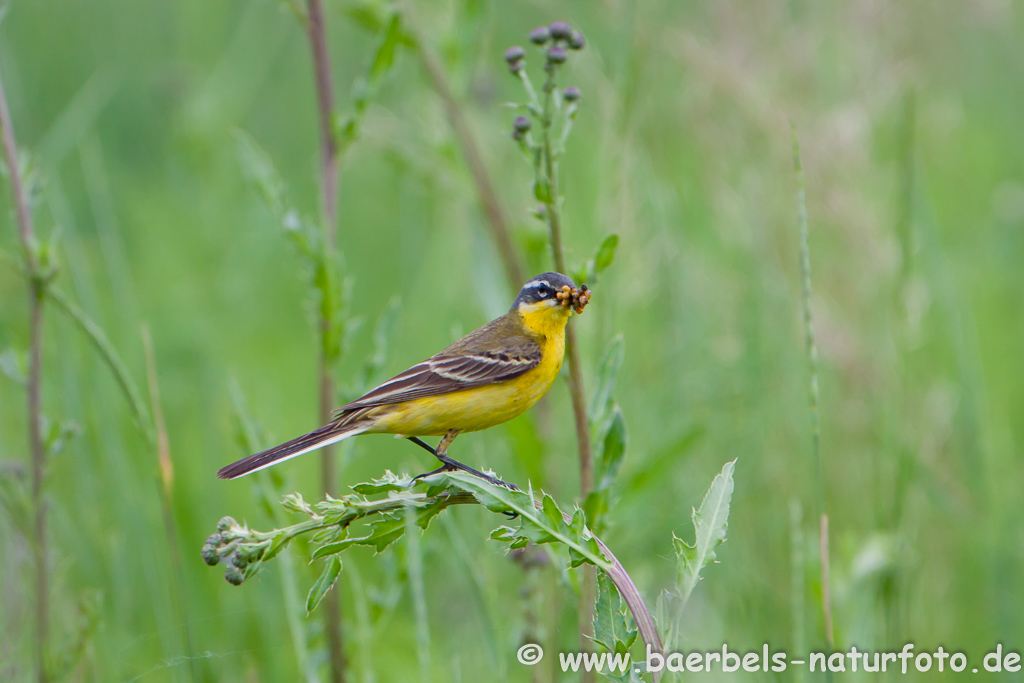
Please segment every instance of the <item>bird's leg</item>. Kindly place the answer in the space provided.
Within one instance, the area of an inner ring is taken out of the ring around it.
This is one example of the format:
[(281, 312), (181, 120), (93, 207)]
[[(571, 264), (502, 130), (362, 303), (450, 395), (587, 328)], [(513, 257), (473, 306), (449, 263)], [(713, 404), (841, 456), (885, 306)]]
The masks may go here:
[(409, 437), (409, 440), (435, 455), (443, 464), (440, 468), (414, 477), (414, 481), (440, 472), (461, 470), (478, 477), (494, 485), (504, 487), (516, 491), (520, 490), (515, 485), (483, 473), (447, 456), (447, 449), (460, 432), (456, 430), (450, 430), (443, 438), (436, 449), (432, 448), (427, 444), (417, 437)]

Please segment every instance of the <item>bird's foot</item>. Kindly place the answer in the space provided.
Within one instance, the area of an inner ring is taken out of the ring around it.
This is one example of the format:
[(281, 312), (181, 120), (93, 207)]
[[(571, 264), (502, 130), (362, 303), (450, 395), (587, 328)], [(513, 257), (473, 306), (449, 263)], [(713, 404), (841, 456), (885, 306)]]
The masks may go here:
[(505, 488), (512, 491), (520, 491), (518, 487), (501, 479), (484, 473), (468, 466), (447, 456), (446, 450), (434, 449), (417, 437), (410, 437), (409, 440), (435, 455), (443, 464), (441, 468), (415, 476), (412, 481), (443, 472), (460, 470), (480, 478), (493, 485)]

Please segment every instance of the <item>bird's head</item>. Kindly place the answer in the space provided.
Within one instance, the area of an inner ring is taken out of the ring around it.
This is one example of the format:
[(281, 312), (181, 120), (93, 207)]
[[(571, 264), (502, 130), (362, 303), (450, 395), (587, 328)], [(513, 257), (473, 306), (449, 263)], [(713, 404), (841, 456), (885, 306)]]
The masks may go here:
[(561, 273), (547, 272), (533, 278), (522, 287), (512, 306), (511, 310), (519, 313), (531, 326), (542, 327), (553, 324), (564, 326), (572, 310), (580, 314), (589, 301), (590, 291), (584, 286), (578, 289), (571, 279)]

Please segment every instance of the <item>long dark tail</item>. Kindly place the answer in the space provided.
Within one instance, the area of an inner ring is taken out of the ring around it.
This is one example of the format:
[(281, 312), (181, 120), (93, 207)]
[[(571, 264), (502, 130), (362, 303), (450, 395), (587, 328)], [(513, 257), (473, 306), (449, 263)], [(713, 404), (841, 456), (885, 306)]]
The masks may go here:
[(362, 421), (339, 423), (335, 421), (309, 433), (262, 452), (247, 457), (220, 469), (217, 473), (219, 479), (234, 479), (271, 466), (277, 463), (306, 453), (366, 431), (372, 426), (372, 421)]

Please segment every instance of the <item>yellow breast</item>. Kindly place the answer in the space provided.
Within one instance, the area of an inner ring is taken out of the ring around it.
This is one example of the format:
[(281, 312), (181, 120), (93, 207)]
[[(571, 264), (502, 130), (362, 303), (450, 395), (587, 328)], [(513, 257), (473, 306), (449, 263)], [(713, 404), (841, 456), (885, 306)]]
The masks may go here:
[(486, 429), (511, 420), (532, 407), (550, 388), (561, 369), (564, 353), (564, 331), (567, 315), (552, 315), (552, 311), (528, 311), (523, 314), (525, 328), (530, 332), (542, 349), (541, 363), (515, 379), (433, 397), (426, 397), (383, 407), (371, 432), (398, 434), (406, 436), (442, 436), (452, 429), (468, 432)]

